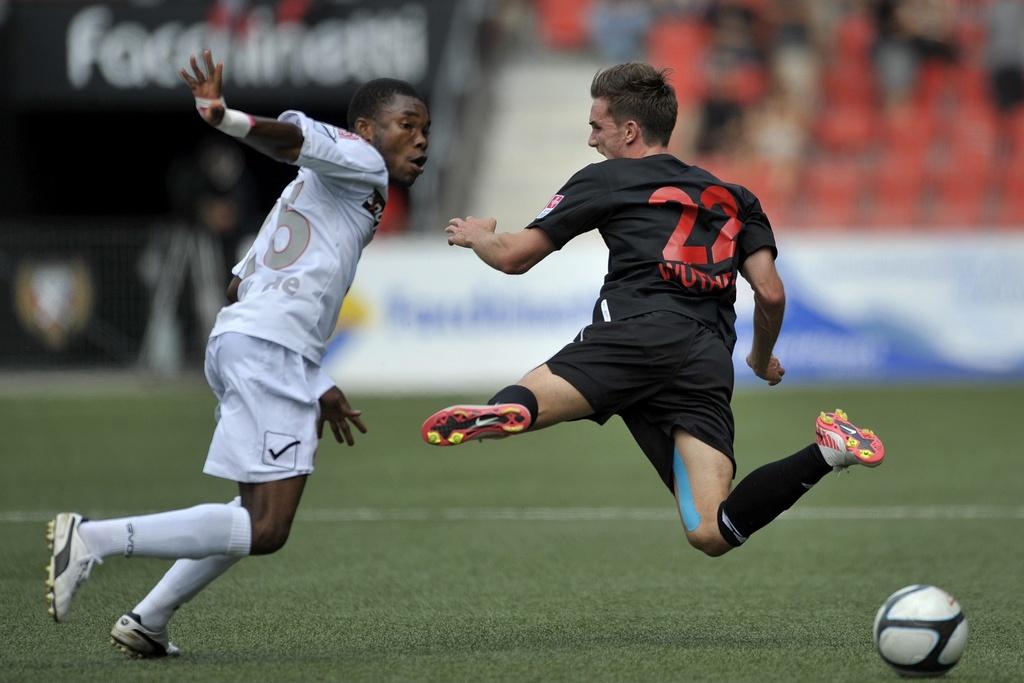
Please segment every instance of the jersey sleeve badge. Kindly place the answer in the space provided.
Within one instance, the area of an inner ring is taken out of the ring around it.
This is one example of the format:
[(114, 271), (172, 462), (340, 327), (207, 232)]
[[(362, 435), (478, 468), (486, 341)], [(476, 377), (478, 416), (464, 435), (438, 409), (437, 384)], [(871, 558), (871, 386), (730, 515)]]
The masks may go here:
[(369, 212), (373, 218), (375, 229), (382, 219), (386, 202), (380, 192), (375, 189), (370, 197), (363, 203), (362, 208)]
[(556, 194), (551, 199), (544, 209), (534, 218), (536, 220), (543, 218), (554, 210), (565, 196)]

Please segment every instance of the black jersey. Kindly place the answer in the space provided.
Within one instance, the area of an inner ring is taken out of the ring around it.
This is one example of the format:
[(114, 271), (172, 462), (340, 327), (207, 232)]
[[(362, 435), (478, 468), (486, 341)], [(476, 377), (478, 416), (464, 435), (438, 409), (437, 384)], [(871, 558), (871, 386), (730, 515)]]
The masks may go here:
[(777, 254), (771, 226), (755, 196), (742, 186), (725, 183), (703, 169), (685, 164), (667, 153), (636, 159), (614, 159), (590, 165), (573, 175), (529, 227), (542, 229), (559, 249), (575, 236), (597, 228), (609, 249), (608, 271), (594, 314), (594, 320), (618, 320), (660, 310), (672, 311), (691, 317), (717, 331), (731, 351), (735, 343), (735, 282), (739, 268), (747, 256), (764, 247)]

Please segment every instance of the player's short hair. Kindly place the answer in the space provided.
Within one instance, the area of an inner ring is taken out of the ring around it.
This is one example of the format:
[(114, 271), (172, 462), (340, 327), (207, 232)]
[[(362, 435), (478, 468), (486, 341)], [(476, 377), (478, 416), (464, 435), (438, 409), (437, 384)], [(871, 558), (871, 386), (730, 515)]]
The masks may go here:
[(629, 62), (604, 69), (596, 74), (591, 84), (591, 95), (593, 99), (602, 98), (607, 100), (609, 113), (617, 124), (632, 118), (640, 125), (644, 141), (648, 144), (660, 143), (664, 146), (668, 143), (676, 121), (678, 107), (674, 89), (667, 81), (668, 69), (659, 70), (648, 64), (639, 62)]
[(425, 103), (425, 101), (411, 84), (401, 80), (389, 78), (379, 78), (367, 82), (361, 85), (352, 96), (347, 113), (347, 128), (353, 130), (357, 118), (375, 119), (381, 110), (389, 104), (396, 95), (405, 95), (419, 100)]

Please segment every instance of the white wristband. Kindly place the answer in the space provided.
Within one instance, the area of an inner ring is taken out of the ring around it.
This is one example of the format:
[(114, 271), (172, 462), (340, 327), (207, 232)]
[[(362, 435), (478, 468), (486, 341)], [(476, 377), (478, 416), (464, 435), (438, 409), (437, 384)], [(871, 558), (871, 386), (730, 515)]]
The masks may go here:
[(241, 138), (247, 136), (254, 124), (252, 116), (243, 112), (227, 108), (224, 98), (211, 99), (195, 97), (196, 108), (201, 112), (215, 104), (219, 104), (225, 107), (224, 115), (220, 123), (214, 127), (231, 136)]
[(248, 134), (254, 125), (254, 121), (252, 116), (241, 111), (230, 109), (226, 109), (221, 123), (216, 126), (217, 129), (233, 137), (242, 138)]

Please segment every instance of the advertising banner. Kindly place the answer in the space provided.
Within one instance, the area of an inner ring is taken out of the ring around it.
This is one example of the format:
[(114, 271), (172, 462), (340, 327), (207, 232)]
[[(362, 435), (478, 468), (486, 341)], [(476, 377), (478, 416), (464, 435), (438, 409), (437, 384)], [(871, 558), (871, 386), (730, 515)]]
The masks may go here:
[[(787, 317), (776, 352), (787, 368), (786, 380), (807, 381), (993, 380), (1024, 378), (1024, 235), (970, 233), (959, 236), (925, 234), (894, 236), (872, 235), (814, 239), (804, 235), (792, 243), (781, 240), (779, 267), (787, 286)], [(750, 344), (752, 297), (744, 297), (739, 314), (737, 355)]]
[[(779, 269), (788, 289), (786, 321), (776, 351), (787, 370), (785, 384), (814, 383), (1024, 379), (1024, 236), (974, 234), (963, 238), (937, 236), (800, 238), (780, 239)], [(514, 381), (569, 342), (589, 320), (606, 268), (607, 250), (597, 237), (588, 235), (551, 256), (523, 276), (508, 276), (489, 269), (466, 250), (446, 246), (441, 236), (428, 242), (380, 241), (367, 249), (324, 364), (344, 389), (388, 392), (489, 391)], [(738, 383), (758, 382), (743, 362), (751, 341), (753, 296), (742, 280), (737, 303), (739, 340), (734, 354)]]
[(143, 226), (124, 221), (109, 221), (102, 225), (71, 221), (0, 226), (0, 369), (9, 370), (80, 367), (131, 367), (137, 362), (149, 311), (150, 293), (139, 265), (151, 233)]
[(423, 92), (429, 92), (444, 45), (456, 0), (377, 0), (373, 2), (280, 3), (260, 0), (245, 3), (168, 0), (164, 2), (17, 2), (9, 8), (4, 27), (8, 80), (7, 93), (15, 107), (51, 109), (70, 106), (108, 109), (112, 107), (150, 109), (180, 105), (179, 69), (191, 55), (210, 47), (216, 59), (229, 65), (224, 77), (234, 106), (269, 106), (300, 102), (309, 107), (344, 107), (358, 83), (377, 77), (393, 77), (409, 81)]

